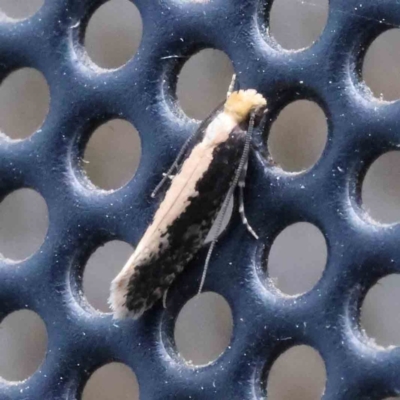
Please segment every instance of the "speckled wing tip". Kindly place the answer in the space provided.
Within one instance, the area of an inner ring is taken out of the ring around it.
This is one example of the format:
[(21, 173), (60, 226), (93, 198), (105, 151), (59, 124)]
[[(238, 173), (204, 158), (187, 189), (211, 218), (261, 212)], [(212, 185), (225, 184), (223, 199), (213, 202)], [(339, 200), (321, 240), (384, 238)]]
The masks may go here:
[(130, 275), (130, 271), (125, 271), (120, 274), (112, 281), (108, 303), (113, 313), (113, 319), (122, 319), (129, 318), (138, 319), (143, 313), (145, 311), (144, 308), (139, 312), (135, 312), (128, 309), (126, 305), (126, 299), (128, 292), (128, 286)]

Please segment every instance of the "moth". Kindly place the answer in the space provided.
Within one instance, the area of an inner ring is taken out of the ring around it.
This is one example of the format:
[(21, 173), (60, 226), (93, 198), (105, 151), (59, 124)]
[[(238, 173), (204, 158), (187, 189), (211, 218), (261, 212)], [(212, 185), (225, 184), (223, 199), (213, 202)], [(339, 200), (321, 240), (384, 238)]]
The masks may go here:
[(217, 226), (215, 237), (210, 244), (199, 289), (199, 294), (202, 289), (211, 255), (230, 199), (233, 195), (235, 188), (239, 185), (239, 209), (243, 222), (253, 236), (258, 237), (247, 221), (243, 205), (243, 190), (253, 127), (260, 122), (259, 116), (265, 112), (267, 103), (264, 97), (254, 89), (233, 91), (232, 83), (226, 99), (202, 124), (198, 129), (187, 141), (173, 164), (153, 193), (153, 198), (161, 187), (169, 181), (169, 186), (150, 224), (138, 244), (134, 252), (121, 271), (112, 282), (109, 303), (116, 319), (129, 317), (138, 318), (157, 301), (165, 296), (170, 285), (202, 246), (213, 223)]

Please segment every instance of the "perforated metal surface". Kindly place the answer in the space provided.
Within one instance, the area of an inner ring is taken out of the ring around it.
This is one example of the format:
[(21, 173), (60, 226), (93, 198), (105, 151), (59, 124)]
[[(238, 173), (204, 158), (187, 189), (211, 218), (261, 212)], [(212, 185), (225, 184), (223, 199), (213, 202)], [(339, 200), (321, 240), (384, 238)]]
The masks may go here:
[[(258, 399), (266, 397), (265, 382), (271, 364), (283, 351), (296, 344), (310, 344), (322, 354), (328, 372), (324, 399), (380, 399), (400, 393), (400, 350), (384, 351), (372, 345), (358, 328), (360, 304), (367, 290), (381, 277), (400, 270), (399, 226), (377, 226), (361, 209), (359, 184), (369, 165), (382, 153), (399, 147), (399, 103), (384, 104), (373, 99), (360, 82), (359, 64), (370, 42), (383, 31), (400, 24), (400, 3), (396, 0), (331, 0), (328, 23), (320, 39), (311, 48), (298, 52), (284, 52), (267, 35), (269, 1), (243, 0), (163, 1), (135, 0), (143, 20), (143, 39), (137, 55), (118, 71), (101, 71), (89, 62), (82, 47), (83, 32), (90, 16), (104, 1), (48, 0), (39, 12), (28, 21), (0, 23), (0, 79), (20, 67), (35, 67), (45, 75), (51, 90), (50, 112), (42, 128), (26, 141), (15, 142), (0, 140), (0, 197), (22, 187), (31, 187), (40, 192), (48, 204), (50, 225), (44, 245), (32, 258), (14, 265), (2, 259), (0, 269), (0, 318), (25, 307), (35, 311), (44, 319), (48, 332), (48, 353), (39, 370), (28, 380), (14, 386), (0, 380), (0, 399), (76, 399), (93, 370), (111, 361), (120, 361), (132, 367), (139, 381), (141, 399)], [(173, 343), (173, 325), (180, 308), (196, 292), (205, 254), (203, 250), (170, 291), (167, 312), (158, 306), (138, 321), (113, 322), (109, 315), (94, 314), (82, 298), (81, 275), (89, 255), (104, 242), (117, 238), (136, 245), (155, 208), (148, 195), (194, 126), (177, 108), (174, 94), (177, 74), (186, 58), (207, 46), (223, 50), (233, 62), (241, 86), (256, 88), (268, 98), (272, 121), (284, 106), (296, 99), (313, 99), (325, 110), (329, 125), (329, 139), (322, 158), (311, 170), (295, 175), (285, 174), (268, 160), (266, 148), (260, 137), (254, 142), (258, 151), (252, 154), (246, 194), (247, 214), (262, 238), (258, 243), (249, 236), (235, 215), (215, 254), (204, 289), (222, 294), (232, 307), (234, 326), (230, 348), (217, 360), (204, 368), (192, 368), (179, 359)], [(285, 297), (275, 289), (265, 270), (265, 257), (276, 235), (291, 223), (305, 220), (318, 226), (324, 234), (330, 251), (324, 275), (312, 291), (297, 298)], [(115, 117), (127, 119), (139, 130), (142, 142), (142, 160), (133, 181), (116, 192), (102, 192), (92, 187), (80, 171), (79, 160), (90, 134), (100, 123)]]

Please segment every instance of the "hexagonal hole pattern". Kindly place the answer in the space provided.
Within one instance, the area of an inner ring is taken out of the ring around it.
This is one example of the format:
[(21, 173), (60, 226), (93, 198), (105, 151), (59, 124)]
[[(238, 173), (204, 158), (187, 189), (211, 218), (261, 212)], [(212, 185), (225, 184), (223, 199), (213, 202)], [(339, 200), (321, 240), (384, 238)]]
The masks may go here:
[[(205, 300), (201, 300), (203, 296), (210, 295), (217, 296), (219, 295), (206, 293), (198, 297), (197, 301), (202, 301), (206, 302), (206, 306), (199, 307), (204, 309), (199, 312), (207, 315), (199, 317), (190, 307), (192, 307), (191, 302), (195, 301), (195, 298), (186, 304), (178, 318), (176, 325), (175, 338), (179, 352), (186, 360), (198, 365), (203, 365), (213, 360), (221, 354), (229, 343), (232, 332), (232, 328), (228, 327), (232, 325), (232, 318), (229, 306), (222, 301), (219, 306), (214, 303), (221, 300), (207, 300), (209, 303)], [(303, 400), (309, 398), (320, 398), (323, 391), (323, 384), (326, 380), (317, 376), (316, 373), (326, 369), (317, 362), (319, 356), (308, 356), (303, 358), (297, 353), (291, 353), (293, 352), (300, 352), (299, 348), (294, 348), (289, 350), (278, 359), (274, 365), (269, 376), (269, 385), (268, 383), (269, 398), (292, 398), (299, 397)], [(298, 27), (295, 28), (300, 30), (294, 35), (294, 42), (290, 43), (290, 39), (285, 43), (285, 38), (280, 38), (278, 31), (275, 30), (274, 26), (281, 29), (284, 35), (291, 30), (287, 28), (295, 26), (287, 15), (287, 11), (290, 10), (298, 20), (302, 10), (307, 10), (307, 7), (319, 8), (322, 9), (322, 2), (319, 2), (317, 7), (313, 4), (305, 2), (286, 3), (286, 6), (283, 6), (284, 2), (283, 0), (279, 1), (275, 0), (271, 13), (271, 35), (284, 47), (294, 49), (303, 47), (311, 44), (318, 36), (322, 30), (323, 23), (320, 28), (310, 35), (307, 40), (304, 40), (305, 43), (300, 42), (303, 41), (302, 34), (297, 33), (303, 29), (307, 29), (314, 24), (301, 22)], [(196, 97), (196, 104), (199, 99), (201, 104), (198, 106), (197, 104), (186, 106), (182, 103), (184, 103), (181, 91), (181, 86), (184, 82), (185, 67), (189, 67), (190, 65), (186, 65), (182, 71), (178, 85), (178, 94), (183, 108), (188, 114), (200, 119), (204, 118), (220, 100), (224, 99), (227, 87), (229, 83), (232, 70), (230, 73), (218, 72), (219, 67), (212, 63), (212, 65), (208, 66), (207, 62), (204, 62), (206, 69), (210, 70), (213, 77), (217, 76), (215, 82), (210, 84), (210, 87), (208, 87), (200, 81), (199, 85), (202, 91), (204, 87), (204, 100), (201, 99), (202, 93), (198, 98), (199, 91), (196, 87), (197, 81), (193, 84), (194, 89), (191, 95), (187, 95), (190, 102), (192, 98)], [(92, 18), (86, 33), (86, 44), (88, 52), (93, 61), (106, 68), (115, 68), (122, 65), (130, 59), (135, 51), (135, 46), (137, 47), (140, 40), (141, 32), (140, 34), (134, 33), (135, 37), (138, 38), (136, 45), (129, 48), (127, 51), (119, 49), (117, 54), (114, 53), (113, 44), (105, 44), (105, 41), (101, 41), (97, 44), (93, 45), (90, 44), (92, 34), (96, 29), (93, 24), (96, 23), (96, 19), (101, 17), (100, 13), (104, 11), (106, 7), (114, 6), (113, 11), (118, 10), (119, 14), (122, 8), (117, 5), (123, 3), (127, 6), (131, 7), (132, 3), (127, 1), (123, 2), (112, 1), (107, 3), (98, 10)], [(102, 396), (109, 396), (106, 398), (117, 398), (117, 391), (122, 388), (122, 399), (127, 398), (131, 399), (137, 397), (139, 392), (135, 392), (134, 385), (126, 388), (124, 383), (120, 383), (117, 379), (111, 378), (107, 371), (110, 366), (116, 364), (112, 364), (101, 368), (93, 374), (92, 379), (94, 383), (89, 382), (85, 389), (83, 397), (86, 400), (91, 398), (86, 396), (92, 396), (93, 399), (102, 399)], [(270, 146), (271, 154), (273, 154), (274, 158), (282, 167), (284, 169), (288, 171), (301, 171), (310, 167), (317, 161), (321, 154), (325, 145), (326, 139), (322, 140), (317, 149), (311, 156), (306, 156), (292, 165), (292, 159), (295, 159), (300, 152), (301, 158), (309, 148), (317, 142), (319, 143), (319, 139), (313, 138), (303, 150), (297, 142), (297, 148), (290, 154), (285, 157), (280, 157), (274, 149), (273, 139), (274, 133), (273, 130), (270, 136)], [(94, 270), (90, 272), (90, 267), (88, 263), (89, 269), (86, 270), (88, 282), (93, 282), (93, 285), (97, 285), (101, 286), (104, 282), (104, 288), (103, 292), (105, 292), (106, 282), (107, 280), (107, 290), (108, 288), (109, 278), (99, 282), (94, 278), (96, 278)], [(373, 89), (376, 96), (386, 98), (386, 90), (389, 94), (388, 97), (395, 96), (399, 96), (396, 94), (391, 94), (392, 87), (388, 87), (383, 89), (374, 89), (372, 82), (370, 85)], [(114, 43), (124, 46), (130, 40), (121, 40), (121, 34), (117, 32), (119, 28), (115, 27), (110, 29), (110, 34), (112, 35), (116, 34), (115, 38), (118, 39)], [(278, 12), (276, 8), (281, 6), (284, 8), (285, 18), (284, 22), (280, 21), (274, 22), (274, 13)], [(37, 126), (27, 130), (25, 133), (18, 132), (15, 134), (15, 138), (20, 137), (26, 137), (35, 131), (36, 128), (40, 125), (44, 118), (44, 117), (35, 125)], [(280, 373), (276, 372), (280, 365), (281, 362), (283, 364), (282, 371), (281, 386), (277, 388), (277, 387), (273, 380), (275, 375)], [(368, 314), (368, 300), (370, 296), (373, 296), (373, 292), (375, 289), (374, 287), (368, 294), (363, 307), (363, 315), (362, 319), (368, 321), (368, 316), (364, 316), (364, 314)], [(206, 332), (195, 332), (199, 324), (198, 321), (201, 321), (204, 320), (203, 326), (212, 327), (211, 334)], [(113, 253), (108, 248), (104, 253), (100, 253), (95, 256), (99, 258), (92, 263), (99, 263), (100, 258), (102, 260), (109, 256), (108, 252)], [(292, 135), (287, 141), (287, 145), (282, 145), (283, 149), (289, 147), (292, 143), (296, 142), (297, 134)], [(204, 74), (196, 72), (196, 75), (200, 80), (204, 78), (207, 83), (209, 83), (211, 79), (205, 72)], [(0, 347), (7, 350), (9, 346), (7, 340), (14, 339), (14, 335), (10, 334), (8, 339), (4, 340), (4, 335), (2, 340), (5, 341)], [(118, 183), (114, 184), (119, 187), (128, 181), (134, 172), (131, 172), (128, 178), (122, 178)], [(366, 62), (364, 65), (364, 77), (368, 85), (368, 67)], [(216, 83), (222, 82), (223, 78), (227, 81), (220, 84), (221, 88), (219, 92), (214, 95)], [(16, 115), (19, 117), (24, 113), (19, 111), (15, 112), (5, 111), (5, 115)], [(132, 374), (128, 367), (117, 364), (122, 370), (126, 371), (127, 375), (131, 376)], [(25, 331), (31, 333), (32, 329), (26, 323), (26, 319), (24, 316), (24, 325)], [(288, 353), (294, 354), (292, 360), (288, 361), (286, 365), (285, 364), (284, 357), (288, 357)], [(306, 373), (304, 366), (310, 367), (310, 365), (316, 365), (313, 371)], [(293, 242), (304, 235), (300, 233), (293, 234), (292, 241)], [(98, 166), (94, 165), (94, 170), (99, 170), (105, 165), (103, 159)], [(14, 222), (7, 222), (5, 223), (1, 222), (0, 225), (5, 227), (14, 225)], [(300, 259), (296, 256), (296, 260), (288, 260), (286, 265), (292, 265)], [(310, 288), (304, 288), (302, 289), (293, 289), (294, 295)], [(104, 296), (96, 307), (100, 309), (104, 306)], [(314, 22), (320, 18), (313, 18), (309, 10), (306, 18), (312, 18)], [(221, 71), (228, 71), (230, 63), (227, 63), (228, 67), (222, 65)], [(221, 328), (219, 326), (225, 318), (229, 322)], [(106, 179), (105, 188), (114, 188), (113, 183), (108, 186), (108, 182)], [(183, 342), (179, 335), (189, 335), (189, 339), (185, 338)], [(103, 183), (97, 183), (95, 178), (91, 178), (99, 187), (103, 187)], [(314, 385), (316, 381), (322, 383), (319, 388), (315, 388)], [(215, 342), (220, 342), (219, 348), (212, 348)], [(300, 247), (309, 248), (310, 244), (306, 243), (301, 245)], [(375, 311), (379, 317), (384, 313), (379, 310)], [(298, 125), (295, 120), (292, 124), (298, 130)], [(385, 326), (387, 322), (378, 321), (378, 325), (380, 324)], [(395, 300), (386, 301), (385, 299), (384, 303), (395, 303)], [(35, 343), (30, 343), (28, 347), (36, 347)], [(297, 379), (301, 380), (301, 388), (299, 389), (300, 385), (297, 384)], [(387, 80), (395, 83), (396, 79), (391, 78)], [(12, 314), (3, 321), (3, 324), (7, 322), (7, 319), (12, 317)], [(287, 289), (282, 291), (290, 291), (291, 289), (290, 283)], [(89, 148), (87, 148), (88, 153), (84, 155), (89, 159)], [(294, 383), (295, 388), (289, 387), (291, 382)], [(116, 387), (112, 387), (111, 383), (117, 382)], [(131, 18), (129, 18), (129, 24), (126, 25), (132, 27), (131, 22)], [(140, 32), (141, 30), (141, 25), (137, 24), (134, 28), (136, 29), (140, 26)], [(197, 69), (197, 65), (202, 63), (193, 61)], [(110, 19), (109, 13), (103, 20)], [(35, 101), (38, 91), (38, 90), (34, 90), (35, 96)], [(114, 153), (120, 155), (121, 151), (120, 149)], [(297, 369), (295, 372), (290, 371), (292, 367)], [(14, 101), (15, 105), (19, 105), (20, 101)], [(118, 138), (110, 144), (118, 143)], [(192, 80), (198, 78), (189, 77), (188, 81)], [(213, 339), (203, 339), (204, 337), (208, 338), (208, 334)], [(120, 260), (115, 260), (118, 261), (118, 270), (120, 266)], [(184, 324), (188, 324), (192, 327), (187, 328)], [(91, 164), (95, 164), (95, 161), (89, 160)], [(386, 287), (385, 292), (385, 296), (387, 295), (388, 291)], [(372, 302), (376, 305), (377, 301), (373, 299)], [(101, 36), (94, 32), (93, 36)], [(366, 198), (365, 192), (363, 193), (364, 201)], [(300, 378), (296, 378), (296, 374), (300, 374)], [(270, 266), (269, 271), (273, 270), (273, 266)], [(102, 28), (107, 28), (103, 22)], [(4, 129), (5, 133), (9, 129), (5, 127)], [(270, 263), (272, 258), (273, 254), (270, 254)], [(89, 292), (90, 291), (87, 286), (85, 291)], [(397, 282), (392, 286), (398, 287)], [(131, 146), (124, 146), (129, 150)], [(2, 204), (4, 205), (7, 200), (7, 197)], [(118, 254), (122, 250), (115, 250)], [(319, 278), (319, 277), (314, 280), (313, 285)], [(196, 336), (197, 334), (201, 335), (200, 339)], [(118, 27), (124, 24), (117, 23)], [(11, 132), (8, 136), (14, 137)], [(107, 139), (101, 139), (100, 142), (103, 142)], [(384, 203), (381, 198), (378, 202)], [(379, 282), (380, 286), (386, 283)], [(374, 43), (370, 50), (372, 53)], [(5, 216), (0, 214), (0, 219)], [(0, 331), (0, 336), (5, 333)], [(109, 394), (105, 394), (108, 390), (110, 389)], [(280, 271), (283, 267), (277, 267)], [(194, 332), (192, 336), (190, 336), (190, 332)], [(371, 337), (376, 335), (369, 333)], [(368, 174), (365, 183), (366, 185), (368, 178)], [(307, 263), (305, 263), (306, 269), (308, 268)], [(384, 340), (389, 341), (386, 336)], [(296, 9), (296, 7), (301, 7), (301, 9)], [(6, 84), (6, 79), (2, 85)], [(394, 309), (389, 312), (394, 313)], [(367, 333), (370, 328), (366, 328)], [(133, 382), (138, 383), (133, 378)], [(89, 170), (88, 175), (92, 174)], [(19, 328), (20, 332), (24, 329)], [(84, 283), (84, 285), (88, 285), (89, 283)], [(366, 327), (368, 324), (366, 321), (365, 323)], [(105, 386), (99, 386), (104, 383)], [(195, 3), (200, 1), (194, 0)], [(377, 57), (379, 58), (384, 59), (384, 57)], [(18, 1), (14, 0), (14, 4)], [(123, 13), (123, 17), (125, 17), (125, 13)], [(105, 48), (105, 52), (101, 53)], [(96, 55), (96, 51), (100, 52)], [(187, 64), (191, 62), (191, 58)], [(383, 92), (383, 96), (379, 95)], [(24, 96), (20, 96), (21, 100)], [(216, 99), (215, 104), (214, 103), (214, 98)], [(106, 145), (109, 149), (110, 145)], [(284, 164), (288, 161), (288, 165)], [(382, 194), (382, 190), (378, 193)], [(207, 316), (211, 313), (211, 317)], [(14, 364), (11, 361), (11, 366)], [(179, 328), (180, 325), (184, 327)], [(295, 379), (291, 381), (294, 376)], [(369, 56), (367, 53), (367, 59)], [(386, 75), (388, 76), (390, 71)], [(90, 168), (88, 165), (88, 171)], [(0, 235), (1, 238), (4, 235)], [(314, 361), (311, 360), (314, 357)], [(94, 302), (98, 300), (93, 300)], [(90, 394), (91, 392), (95, 394)]]

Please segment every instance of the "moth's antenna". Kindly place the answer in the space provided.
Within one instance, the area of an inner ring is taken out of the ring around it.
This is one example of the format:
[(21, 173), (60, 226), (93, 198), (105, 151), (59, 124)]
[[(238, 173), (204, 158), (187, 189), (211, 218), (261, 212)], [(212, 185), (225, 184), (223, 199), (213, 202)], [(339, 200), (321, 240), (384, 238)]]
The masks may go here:
[(194, 137), (196, 133), (196, 130), (195, 132), (191, 134), (189, 138), (186, 141), (180, 150), (175, 160), (162, 179), (159, 183), (155, 188), (151, 194), (151, 197), (154, 198), (158, 192), (165, 183), (170, 177), (172, 172), (177, 168), (183, 156), (185, 155), (186, 151)]
[(247, 163), (246, 163), (243, 169), (243, 173), (238, 183), (239, 193), (239, 211), (242, 221), (242, 222), (250, 234), (257, 240), (260, 238), (258, 236), (248, 221), (245, 210), (244, 203), (244, 190), (245, 184), (244, 180), (246, 176), (247, 168)]
[(209, 248), (205, 262), (201, 279), (198, 291), (198, 294), (201, 294), (205, 281), (210, 260), (219, 235), (222, 227), (222, 223), (226, 214), (229, 205), (229, 201), (232, 196), (240, 178), (243, 167), (246, 165), (250, 149), (251, 140), (254, 128), (255, 117), (258, 110), (256, 109), (251, 113), (250, 117), (249, 126), (246, 135), (245, 143), (239, 165), (235, 174), (234, 179), (229, 189), (226, 197), (223, 203), (219, 214), (216, 221), (216, 228), (215, 233)]
[(164, 309), (168, 308), (167, 307), (167, 299), (169, 287), (165, 290), (165, 291), (162, 298), (162, 304)]

